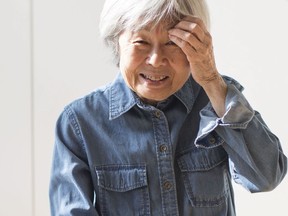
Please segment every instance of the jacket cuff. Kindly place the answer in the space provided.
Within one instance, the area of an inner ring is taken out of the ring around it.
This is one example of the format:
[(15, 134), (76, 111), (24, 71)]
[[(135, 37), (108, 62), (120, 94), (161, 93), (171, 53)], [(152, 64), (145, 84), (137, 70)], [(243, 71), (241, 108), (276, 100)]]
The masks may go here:
[(197, 147), (210, 148), (216, 147), (222, 144), (225, 141), (220, 137), (219, 137), (215, 131), (214, 131), (216, 127), (221, 126), (228, 127), (234, 129), (245, 129), (254, 116), (254, 111), (244, 96), (241, 92), (242, 88), (236, 86), (238, 85), (231, 84), (228, 80), (227, 84), (228, 86), (227, 97), (226, 95), (225, 105), (226, 113), (220, 118), (218, 117), (210, 103), (200, 111), (200, 122), (198, 134), (195, 140), (195, 144)]

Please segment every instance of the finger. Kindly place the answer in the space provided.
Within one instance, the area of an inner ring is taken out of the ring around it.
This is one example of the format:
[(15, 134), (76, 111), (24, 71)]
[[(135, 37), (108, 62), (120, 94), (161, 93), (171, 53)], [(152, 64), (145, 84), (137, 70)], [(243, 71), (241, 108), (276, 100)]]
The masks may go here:
[(194, 16), (186, 16), (181, 20), (195, 23), (198, 25), (199, 25), (204, 32), (208, 32), (207, 28), (203, 21), (203, 20), (198, 17)]
[(181, 49), (185, 54), (187, 57), (189, 59), (197, 54), (197, 53), (196, 49), (192, 46), (187, 41), (183, 40), (182, 39), (178, 37), (173, 35), (169, 35), (170, 40), (174, 42), (177, 46), (181, 48)]
[(191, 34), (195, 35), (195, 36), (199, 41), (204, 42), (205, 34), (205, 32), (199, 24), (189, 21), (185, 21), (183, 20), (179, 22), (174, 28), (183, 30), (184, 31), (190, 32)]
[(174, 29), (169, 30), (169, 36), (173, 36), (170, 39), (172, 40), (173, 38), (173, 42), (179, 46), (180, 48), (184, 48), (186, 46), (191, 46), (195, 51), (199, 51), (206, 47), (205, 46), (194, 34), (193, 34), (189, 32), (179, 29), (176, 28)]

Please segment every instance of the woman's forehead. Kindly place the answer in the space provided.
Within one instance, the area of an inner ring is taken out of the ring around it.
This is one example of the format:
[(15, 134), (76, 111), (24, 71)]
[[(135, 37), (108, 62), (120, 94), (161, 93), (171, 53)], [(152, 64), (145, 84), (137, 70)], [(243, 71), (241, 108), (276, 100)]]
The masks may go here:
[(158, 22), (157, 23), (152, 21), (146, 25), (142, 26), (139, 29), (139, 26), (134, 28), (133, 27), (130, 29), (129, 30), (133, 32), (146, 31), (148, 32), (153, 31), (157, 31), (157, 32), (170, 30), (172, 28), (180, 21), (176, 20), (178, 21), (173, 21), (161, 20)]

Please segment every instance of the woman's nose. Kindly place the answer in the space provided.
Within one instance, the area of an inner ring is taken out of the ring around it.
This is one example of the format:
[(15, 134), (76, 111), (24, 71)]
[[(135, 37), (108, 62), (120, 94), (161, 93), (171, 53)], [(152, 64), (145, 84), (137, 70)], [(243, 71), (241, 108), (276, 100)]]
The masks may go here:
[(157, 67), (164, 66), (166, 64), (167, 60), (165, 53), (160, 48), (156, 48), (152, 50), (149, 55), (146, 61), (146, 63), (156, 68)]

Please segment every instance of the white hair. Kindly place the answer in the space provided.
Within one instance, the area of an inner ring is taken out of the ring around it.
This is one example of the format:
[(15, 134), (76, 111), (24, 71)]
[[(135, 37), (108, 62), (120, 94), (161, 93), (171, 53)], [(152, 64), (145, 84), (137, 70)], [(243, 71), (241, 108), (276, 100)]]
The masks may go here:
[(207, 5), (205, 0), (106, 0), (101, 14), (100, 25), (99, 25), (101, 37), (103, 38), (105, 42), (112, 49), (117, 65), (119, 62), (119, 47), (118, 42), (120, 34), (125, 30), (137, 31), (150, 25), (155, 25), (164, 20), (168, 22), (169, 24), (174, 25), (181, 20), (184, 16), (191, 15), (201, 18), (208, 29), (209, 27), (209, 15)]

